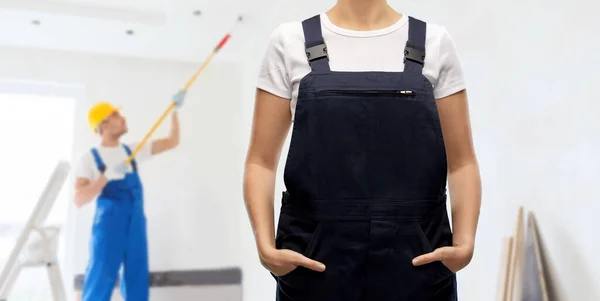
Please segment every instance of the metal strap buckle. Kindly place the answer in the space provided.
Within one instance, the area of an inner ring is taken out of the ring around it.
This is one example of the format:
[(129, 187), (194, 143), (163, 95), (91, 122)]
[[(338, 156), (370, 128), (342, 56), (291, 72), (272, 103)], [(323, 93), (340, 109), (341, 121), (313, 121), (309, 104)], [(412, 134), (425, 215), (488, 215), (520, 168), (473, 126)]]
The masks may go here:
[(424, 64), (425, 56), (425, 52), (409, 46), (407, 45), (404, 52), (405, 58), (405, 63), (407, 59), (413, 62), (418, 63), (422, 65)]
[(306, 54), (309, 61), (310, 62), (324, 57), (328, 58), (327, 48), (326, 44), (320, 44), (306, 49)]

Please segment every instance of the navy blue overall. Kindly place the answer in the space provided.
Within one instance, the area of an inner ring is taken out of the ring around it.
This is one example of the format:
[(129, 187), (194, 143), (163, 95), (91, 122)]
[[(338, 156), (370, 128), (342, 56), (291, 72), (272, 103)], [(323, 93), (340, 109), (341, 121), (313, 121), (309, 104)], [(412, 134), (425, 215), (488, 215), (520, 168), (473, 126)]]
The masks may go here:
[(439, 262), (417, 267), (412, 265), (412, 258), (440, 247), (452, 245), (452, 237), (446, 206), (447, 159), (432, 85), (422, 73), (425, 54), (426, 23), (410, 17), (409, 39), (404, 53), (405, 63), (403, 72), (338, 72), (330, 70), (326, 45), (322, 37), (320, 17), (316, 16), (303, 22), (307, 55), (312, 71), (301, 80), (290, 147), (284, 174), (287, 191), (283, 193), (282, 206), (276, 236), (276, 248), (293, 250), (327, 265), (326, 272), (317, 272), (301, 267), (277, 278), (277, 301), (457, 301), (455, 274)]
[[(82, 294), (82, 301), (110, 301), (115, 286), (121, 265), (123, 265), (121, 276), (121, 293), (126, 301), (149, 301), (149, 269), (147, 249), (146, 222), (143, 207), (143, 188), (139, 177), (135, 160), (131, 161), (133, 172), (127, 173), (123, 179), (110, 181), (106, 185), (97, 199), (97, 206), (94, 219), (90, 244), (90, 258), (86, 272)], [(99, 170), (103, 172), (106, 168), (97, 150), (91, 149)], [(131, 151), (127, 146), (123, 145), (127, 154), (131, 156)]]

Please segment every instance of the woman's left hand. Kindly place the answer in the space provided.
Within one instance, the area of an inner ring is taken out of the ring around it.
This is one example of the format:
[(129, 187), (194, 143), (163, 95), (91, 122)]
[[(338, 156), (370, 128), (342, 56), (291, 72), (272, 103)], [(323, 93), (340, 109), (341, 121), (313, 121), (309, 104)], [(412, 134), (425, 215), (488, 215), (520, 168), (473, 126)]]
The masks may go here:
[(457, 246), (439, 248), (430, 253), (425, 254), (417, 257), (413, 259), (413, 265), (418, 266), (428, 264), (436, 261), (440, 261), (450, 270), (455, 273), (461, 270), (467, 266), (470, 262), (472, 258), (473, 254), (473, 246), (463, 245), (455, 245)]

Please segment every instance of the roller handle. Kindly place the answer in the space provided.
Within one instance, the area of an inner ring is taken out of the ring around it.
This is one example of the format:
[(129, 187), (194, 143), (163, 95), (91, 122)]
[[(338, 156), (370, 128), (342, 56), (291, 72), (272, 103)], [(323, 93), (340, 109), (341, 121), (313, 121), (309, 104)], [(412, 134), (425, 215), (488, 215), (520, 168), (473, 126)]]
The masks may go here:
[[(175, 107), (174, 101), (163, 113), (143, 139), (135, 148), (125, 162), (126, 164), (130, 164), (133, 159), (149, 139), (154, 132), (163, 121), (166, 117)], [(199, 68), (196, 72), (185, 85), (183, 90), (186, 91), (195, 81), (199, 75), (208, 65), (216, 55), (223, 46), (227, 43), (231, 36), (228, 32), (221, 40), (210, 55)]]
[(142, 140), (141, 142), (137, 144), (137, 145), (125, 162), (126, 164), (130, 164), (133, 159), (149, 139), (154, 132), (166, 117), (175, 107), (175, 102), (172, 102), (169, 106), (155, 123), (150, 130)]

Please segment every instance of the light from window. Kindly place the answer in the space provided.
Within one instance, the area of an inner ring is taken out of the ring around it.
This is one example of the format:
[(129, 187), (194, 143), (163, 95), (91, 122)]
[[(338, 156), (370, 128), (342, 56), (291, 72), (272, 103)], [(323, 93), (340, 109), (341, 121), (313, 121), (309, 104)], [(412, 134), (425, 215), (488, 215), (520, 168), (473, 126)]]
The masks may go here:
[[(2, 113), (0, 120), (0, 138), (3, 142), (0, 151), (0, 185), (1, 189), (0, 206), (0, 267), (4, 266), (6, 259), (14, 246), (16, 239), (30, 215), (58, 160), (71, 161), (72, 155), (75, 100), (70, 98), (24, 94), (0, 94), (0, 105)], [(22, 272), (8, 300), (20, 301), (42, 299), (47, 300), (50, 295), (47, 274), (43, 268)], [(63, 188), (45, 224), (63, 226), (67, 219), (68, 199), (68, 189)]]

